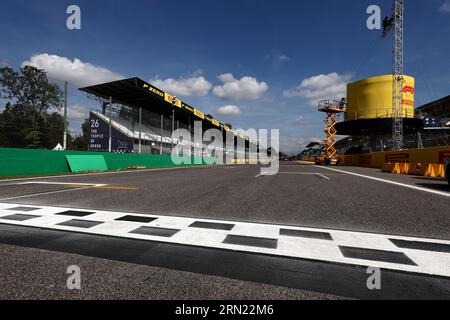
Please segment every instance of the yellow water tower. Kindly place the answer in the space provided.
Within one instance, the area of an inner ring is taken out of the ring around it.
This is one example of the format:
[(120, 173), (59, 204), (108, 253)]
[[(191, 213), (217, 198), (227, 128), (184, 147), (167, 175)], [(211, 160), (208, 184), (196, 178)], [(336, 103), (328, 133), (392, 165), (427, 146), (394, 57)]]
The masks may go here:
[[(369, 119), (392, 118), (392, 109), (393, 75), (384, 75), (382, 76), (372, 77), (348, 84), (347, 89), (347, 105), (346, 121)], [(414, 118), (414, 104), (415, 78), (408, 76), (404, 76), (403, 99), (403, 118)]]
[[(392, 109), (393, 75), (383, 75), (365, 79), (351, 83), (347, 85), (347, 108), (345, 116), (345, 121), (341, 122), (336, 125), (337, 134), (344, 135), (359, 135), (386, 134), (392, 131), (392, 120), (393, 116)], [(414, 102), (415, 98), (415, 80), (413, 77), (404, 75), (404, 79), (402, 108), (403, 112), (404, 128), (406, 132), (411, 131), (415, 131), (421, 128), (422, 124), (420, 119), (415, 118)]]

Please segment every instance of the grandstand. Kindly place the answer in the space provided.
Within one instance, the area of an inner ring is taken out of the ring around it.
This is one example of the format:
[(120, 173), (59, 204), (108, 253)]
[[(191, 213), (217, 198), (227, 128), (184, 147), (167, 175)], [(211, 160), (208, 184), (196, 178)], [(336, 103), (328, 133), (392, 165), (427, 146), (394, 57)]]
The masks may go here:
[(305, 149), (299, 154), (298, 158), (311, 161), (315, 161), (314, 159), (319, 157), (323, 157), (324, 156), (323, 147), (324, 149), (324, 144), (316, 142), (311, 142), (311, 143), (307, 145)]
[(435, 119), (433, 126), (437, 127), (446, 128), (450, 127), (450, 95), (443, 98), (429, 103), (417, 108), (417, 114), (424, 119), (431, 118)]
[[(158, 154), (170, 154), (175, 146), (189, 144), (198, 153), (192, 152), (194, 156), (214, 156), (218, 151), (225, 155), (234, 154), (233, 158), (240, 159), (248, 158), (249, 149), (259, 150), (259, 145), (254, 141), (215, 119), (211, 115), (206, 115), (198, 109), (190, 106), (172, 95), (161, 90), (136, 77), (82, 88), (80, 90), (96, 98), (102, 102), (102, 112), (92, 110), (90, 114), (90, 127), (89, 150), (101, 151)], [(193, 138), (195, 122), (201, 122), (203, 131), (210, 129), (217, 129), (222, 133), (223, 141), (232, 140), (230, 144), (223, 148), (211, 146), (207, 144), (195, 144), (193, 139), (183, 142), (172, 138), (172, 132), (178, 129), (186, 129)]]
[[(153, 126), (144, 124), (141, 125), (141, 132), (137, 129), (134, 122), (129, 118), (121, 116), (111, 118), (111, 123), (113, 130), (116, 130), (128, 138), (133, 142), (133, 149), (129, 152), (139, 153), (139, 138), (141, 141), (141, 153), (152, 154), (156, 154), (160, 153), (165, 154), (170, 154), (172, 149), (172, 145), (178, 145), (180, 144), (189, 146), (193, 149), (201, 149), (203, 154), (192, 154), (196, 156), (211, 156), (214, 150), (221, 151), (223, 154), (226, 150), (222, 148), (213, 148), (208, 145), (189, 142), (178, 141), (177, 139), (172, 139), (171, 132), (168, 130), (163, 130), (161, 135), (157, 128)], [(97, 111), (91, 111), (91, 118), (96, 117), (100, 119), (105, 126), (109, 125), (109, 117)]]

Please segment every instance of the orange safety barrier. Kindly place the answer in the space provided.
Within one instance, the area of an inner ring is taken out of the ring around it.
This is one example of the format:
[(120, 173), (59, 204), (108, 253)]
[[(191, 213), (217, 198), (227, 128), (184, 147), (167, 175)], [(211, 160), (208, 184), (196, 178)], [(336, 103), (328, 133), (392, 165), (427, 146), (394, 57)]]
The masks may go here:
[(383, 172), (398, 174), (408, 174), (410, 167), (410, 165), (409, 164), (401, 163), (385, 163), (382, 169)]
[[(445, 147), (440, 147), (421, 149), (416, 149), (396, 151), (379, 152), (353, 155), (339, 155), (341, 165), (350, 166), (355, 166), (377, 168), (382, 169), (385, 163), (408, 163), (415, 167), (418, 164), (445, 164), (446, 160), (450, 158), (450, 146)], [(412, 167), (410, 171), (415, 170)]]
[(400, 165), (399, 163), (399, 168), (400, 174), (409, 174), (410, 170), (410, 168), (413, 166), (409, 163), (401, 163)]
[(420, 164), (400, 163), (385, 163), (383, 166), (382, 171), (388, 173), (417, 175), (429, 177), (445, 177), (445, 165), (441, 164), (423, 164), (425, 165)]
[(426, 166), (425, 165), (424, 176), (431, 177), (445, 177), (445, 166), (441, 164), (430, 164)]

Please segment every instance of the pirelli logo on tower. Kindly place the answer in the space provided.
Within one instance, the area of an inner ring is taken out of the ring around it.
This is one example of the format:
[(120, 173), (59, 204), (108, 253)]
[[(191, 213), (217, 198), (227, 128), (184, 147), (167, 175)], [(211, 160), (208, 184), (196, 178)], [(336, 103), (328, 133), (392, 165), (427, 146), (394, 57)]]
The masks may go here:
[(190, 113), (194, 113), (194, 108), (190, 106), (185, 103), (182, 102), (181, 104), (181, 108), (190, 112)]
[(225, 129), (227, 131), (231, 131), (230, 128), (222, 124), (217, 120), (212, 117), (208, 116), (204, 113), (199, 110), (195, 108), (190, 106), (174, 96), (170, 94), (160, 90), (153, 86), (137, 78), (136, 82), (136, 86), (141, 87), (145, 90), (163, 99), (163, 100), (171, 105), (175, 105), (181, 109), (187, 111), (192, 114), (201, 119), (209, 122), (213, 124), (214, 126)]
[(143, 84), (143, 89), (144, 89), (162, 98), (166, 97), (165, 96), (165, 93), (154, 87), (146, 83)]
[(194, 109), (194, 114), (198, 117), (204, 120), (205, 118), (205, 114), (202, 112), (196, 109)]
[(178, 99), (171, 95), (167, 93), (164, 93), (164, 97), (165, 101), (180, 108), (182, 107), (182, 103), (181, 100)]

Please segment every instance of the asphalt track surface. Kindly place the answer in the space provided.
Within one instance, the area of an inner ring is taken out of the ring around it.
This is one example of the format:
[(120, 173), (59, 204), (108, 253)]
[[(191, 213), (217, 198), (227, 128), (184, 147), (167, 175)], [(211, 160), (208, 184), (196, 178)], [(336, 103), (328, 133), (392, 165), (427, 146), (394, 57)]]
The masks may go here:
[[(256, 166), (231, 166), (187, 168), (17, 180), (0, 182), (0, 202), (29, 205), (58, 206), (80, 209), (105, 210), (172, 216), (247, 222), (355, 231), (450, 240), (450, 190), (445, 180), (385, 174), (373, 169), (340, 167), (333, 171), (320, 167), (281, 162), (280, 174), (273, 176), (260, 176), (260, 168)], [(367, 272), (362, 268), (252, 254), (158, 243), (143, 243), (139, 241), (7, 225), (1, 224), (0, 229), (0, 248), (2, 252), (0, 298), (99, 298), (186, 299), (331, 299), (341, 297), (364, 298), (450, 298), (450, 279), (397, 272), (383, 271), (383, 290), (371, 291), (366, 288)], [(84, 289), (75, 293), (65, 288), (65, 268), (73, 264), (80, 265), (87, 274)]]

